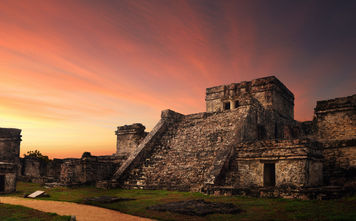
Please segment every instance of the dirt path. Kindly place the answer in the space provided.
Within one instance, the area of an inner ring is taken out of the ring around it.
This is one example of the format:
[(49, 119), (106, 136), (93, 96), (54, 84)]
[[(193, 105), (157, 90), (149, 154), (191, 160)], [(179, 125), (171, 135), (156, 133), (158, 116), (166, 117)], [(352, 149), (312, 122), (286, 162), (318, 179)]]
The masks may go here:
[(31, 208), (46, 212), (56, 213), (60, 215), (75, 215), (78, 221), (109, 221), (113, 220), (128, 221), (145, 220), (147, 221), (151, 219), (138, 217), (130, 215), (107, 209), (93, 206), (79, 204), (75, 203), (54, 201), (41, 200), (29, 199), (14, 197), (0, 197), (0, 202), (3, 203), (16, 205), (20, 205)]

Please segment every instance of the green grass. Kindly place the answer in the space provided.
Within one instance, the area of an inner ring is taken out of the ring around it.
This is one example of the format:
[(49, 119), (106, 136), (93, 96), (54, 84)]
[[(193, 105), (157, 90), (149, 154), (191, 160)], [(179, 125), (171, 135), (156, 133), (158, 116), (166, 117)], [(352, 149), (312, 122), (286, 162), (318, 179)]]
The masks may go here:
[[(352, 197), (336, 200), (319, 201), (315, 200), (305, 201), (301, 200), (279, 199), (256, 198), (236, 196), (227, 197), (221, 196), (210, 196), (199, 193), (181, 192), (158, 190), (125, 190), (119, 189), (105, 190), (97, 189), (92, 186), (85, 186), (74, 188), (59, 187), (50, 189), (46, 189), (37, 184), (18, 182), (17, 188), (17, 192), (10, 195), (22, 196), (27, 193), (33, 192), (36, 190), (44, 190), (51, 196), (44, 198), (38, 198), (42, 200), (47, 200), (68, 201), (72, 202), (83, 203), (83, 199), (96, 196), (112, 196), (124, 198), (133, 198), (137, 200), (117, 202), (106, 204), (94, 203), (94, 205), (111, 209), (138, 216), (147, 217), (162, 220), (260, 220), (356, 220), (356, 197)], [(245, 211), (239, 214), (214, 214), (203, 217), (197, 217), (178, 214), (174, 214), (169, 212), (158, 212), (145, 209), (150, 206), (162, 203), (184, 200), (189, 200), (191, 199), (204, 199), (208, 201), (224, 202), (232, 203)]]
[(6, 204), (0, 204), (0, 220), (3, 221), (68, 221), (70, 220), (70, 216), (60, 216), (54, 213), (47, 213), (21, 206), (12, 205)]

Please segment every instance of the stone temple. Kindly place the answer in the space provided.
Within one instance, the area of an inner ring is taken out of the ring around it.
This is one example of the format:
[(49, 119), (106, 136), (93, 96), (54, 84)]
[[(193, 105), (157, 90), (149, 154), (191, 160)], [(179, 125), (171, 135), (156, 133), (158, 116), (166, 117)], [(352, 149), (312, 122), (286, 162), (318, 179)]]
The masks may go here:
[(66, 185), (86, 183), (94, 183), (101, 188), (162, 189), (185, 191), (198, 191), (211, 194), (237, 194), (263, 196), (307, 198), (325, 198), (352, 192), (356, 190), (356, 95), (317, 102), (313, 120), (302, 122), (294, 120), (294, 94), (274, 76), (249, 81), (218, 86), (206, 89), (206, 112), (185, 115), (169, 110), (162, 111), (160, 120), (149, 133), (145, 132), (145, 128), (141, 123), (117, 127), (117, 151), (111, 156), (93, 156), (89, 153), (84, 153), (82, 159), (56, 159), (48, 163), (36, 162), (32, 159), (21, 159), (19, 177), (36, 182), (58, 181)]

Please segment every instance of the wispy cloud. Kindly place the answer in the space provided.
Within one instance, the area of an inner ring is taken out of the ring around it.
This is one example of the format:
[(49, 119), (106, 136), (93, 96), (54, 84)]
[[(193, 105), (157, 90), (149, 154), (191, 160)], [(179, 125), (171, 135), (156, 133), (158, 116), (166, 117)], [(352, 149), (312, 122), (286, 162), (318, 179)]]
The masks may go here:
[[(283, 1), (278, 4), (249, 1), (173, 1), (168, 4), (164, 1), (37, 1), (2, 1), (0, 6), (0, 117), (4, 126), (23, 128), (23, 150), (35, 146), (52, 156), (79, 156), (84, 150), (100, 154), (115, 152), (115, 138), (113, 132), (118, 124), (141, 122), (151, 129), (159, 118), (160, 110), (170, 108), (182, 113), (203, 112), (205, 87), (257, 78), (272, 74), (277, 75), (296, 95), (295, 117), (300, 120), (311, 120), (315, 99), (323, 99), (355, 93), (355, 66), (354, 62), (355, 36), (353, 10), (355, 3), (340, 3), (334, 10), (326, 4), (324, 9), (313, 3), (288, 3)], [(63, 154), (58, 154), (58, 147), (64, 148)]]

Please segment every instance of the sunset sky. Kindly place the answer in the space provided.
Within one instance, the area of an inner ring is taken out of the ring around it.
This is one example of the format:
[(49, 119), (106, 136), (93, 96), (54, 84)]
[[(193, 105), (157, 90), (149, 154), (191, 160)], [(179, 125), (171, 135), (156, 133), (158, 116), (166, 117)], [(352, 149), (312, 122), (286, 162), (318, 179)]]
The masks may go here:
[(85, 150), (95, 155), (114, 154), (116, 139), (114, 132), (119, 125), (142, 122), (150, 131), (159, 119), (161, 110), (168, 108), (184, 114), (205, 111), (205, 89), (212, 86), (249, 80), (270, 75), (276, 75), (295, 95), (295, 119), (300, 120), (312, 120), (315, 101), (356, 94), (356, 1), (349, 0), (333, 1), (279, 1), (269, 0), (252, 1), (166, 0), (158, 1), (136, 0), (101, 1), (57, 0), (29, 1), (1, 0), (0, 5), (0, 127), (22, 128), (21, 155), (29, 150), (37, 149), (51, 157), (80, 157)]

